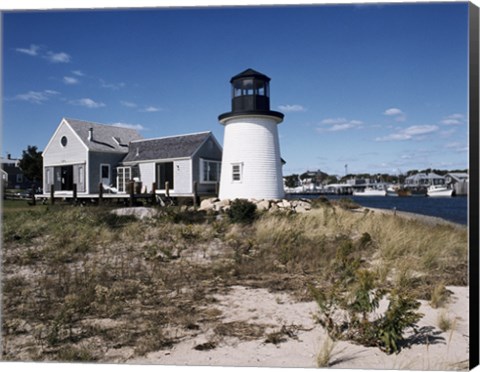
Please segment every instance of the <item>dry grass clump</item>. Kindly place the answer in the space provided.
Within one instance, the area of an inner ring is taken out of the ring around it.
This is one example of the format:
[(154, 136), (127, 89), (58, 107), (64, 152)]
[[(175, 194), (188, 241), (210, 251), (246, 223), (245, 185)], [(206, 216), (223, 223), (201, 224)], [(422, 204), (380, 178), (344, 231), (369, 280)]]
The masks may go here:
[(317, 355), (317, 365), (320, 369), (321, 368), (329, 367), (332, 361), (331, 362), (333, 351), (336, 345), (336, 343), (327, 335)]
[(453, 320), (448, 316), (447, 310), (443, 310), (439, 313), (437, 321), (438, 326), (442, 332), (446, 332), (450, 330), (454, 330), (455, 320), (451, 321)]

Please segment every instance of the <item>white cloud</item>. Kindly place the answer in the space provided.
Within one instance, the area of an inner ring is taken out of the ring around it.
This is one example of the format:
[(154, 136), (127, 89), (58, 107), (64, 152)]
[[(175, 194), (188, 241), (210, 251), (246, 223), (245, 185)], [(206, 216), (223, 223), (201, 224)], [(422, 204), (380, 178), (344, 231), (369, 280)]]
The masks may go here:
[(74, 75), (82, 77), (86, 75), (81, 71), (79, 70), (75, 70), (71, 72), (73, 73), (71, 74), (75, 74)]
[(149, 106), (144, 109), (140, 110), (142, 112), (157, 112), (162, 110), (163, 109), (159, 108), (153, 106)]
[(453, 114), (448, 116), (439, 122), (442, 124), (445, 125), (461, 125), (465, 122), (464, 117), (463, 115), (459, 114)]
[(66, 76), (63, 78), (63, 82), (68, 85), (72, 85), (80, 83), (79, 82), (78, 78)]
[(73, 100), (69, 102), (74, 105), (83, 106), (89, 108), (98, 108), (107, 106), (105, 104), (100, 102), (96, 102), (93, 100), (89, 98), (81, 98), (83, 99)]
[(398, 122), (402, 122), (406, 120), (406, 116), (404, 112), (401, 109), (393, 107), (394, 108), (390, 108), (384, 111), (383, 115), (394, 117), (394, 120)]
[(436, 131), (439, 129), (438, 126), (434, 125), (422, 125), (418, 126), (412, 126), (407, 128), (403, 130), (404, 133), (408, 135), (413, 136), (431, 133)]
[(317, 132), (332, 132), (343, 131), (354, 128), (360, 128), (363, 122), (358, 120), (348, 120), (344, 118), (326, 118), (321, 121), (322, 127), (317, 127)]
[(379, 142), (388, 141), (402, 141), (416, 139), (421, 139), (420, 135), (421, 136), (432, 133), (438, 131), (439, 127), (435, 125), (421, 125), (417, 126), (411, 126), (407, 128), (401, 130), (395, 133), (382, 137), (378, 137), (374, 140)]
[(143, 130), (146, 128), (139, 124), (133, 124), (125, 123), (117, 122), (119, 123), (115, 123), (111, 124), (112, 126), (124, 128), (131, 129), (139, 130)]
[(384, 115), (391, 116), (402, 115), (404, 114), (401, 109), (395, 108), (390, 108), (386, 110), (385, 109)]
[(44, 57), (45, 58), (51, 62), (54, 63), (69, 63), (71, 60), (71, 56), (68, 54), (64, 52), (55, 53), (51, 51), (48, 51)]
[(26, 54), (32, 56), (37, 56), (40, 49), (40, 46), (33, 44), (31, 44), (29, 48), (16, 48), (15, 50), (18, 52)]
[(105, 80), (101, 79), (100, 78), (100, 83), (102, 88), (106, 88), (110, 89), (117, 90), (121, 88), (125, 87), (126, 84), (124, 82), (116, 83), (107, 83)]
[(43, 91), (30, 91), (26, 93), (22, 94), (19, 94), (14, 97), (13, 100), (17, 100), (24, 101), (37, 104), (40, 104), (44, 102), (49, 100), (51, 96), (59, 94), (60, 93), (52, 90), (45, 90)]
[(121, 104), (126, 107), (131, 108), (136, 108), (138, 105), (135, 103), (127, 101), (120, 101)]
[(305, 112), (306, 110), (307, 109), (302, 106), (297, 104), (292, 105), (288, 105), (282, 105), (278, 106), (279, 109), (285, 112)]

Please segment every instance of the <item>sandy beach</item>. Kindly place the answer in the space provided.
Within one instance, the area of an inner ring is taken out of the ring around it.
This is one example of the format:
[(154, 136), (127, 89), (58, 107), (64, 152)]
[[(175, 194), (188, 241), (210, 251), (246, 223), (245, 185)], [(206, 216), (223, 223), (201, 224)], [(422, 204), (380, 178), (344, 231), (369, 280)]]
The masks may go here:
[[(214, 307), (221, 311), (223, 323), (241, 322), (250, 325), (262, 325), (267, 327), (267, 332), (279, 332), (283, 326), (292, 332), (285, 332), (283, 340), (276, 345), (266, 342), (265, 338), (246, 341), (241, 341), (234, 337), (221, 337), (208, 330), (194, 338), (188, 339), (176, 345), (172, 349), (153, 352), (141, 358), (130, 359), (127, 363), (138, 364), (195, 365), (277, 367), (297, 367), (310, 368), (317, 367), (316, 360), (327, 334), (314, 319), (319, 307), (313, 302), (295, 302), (289, 295), (282, 293), (271, 293), (264, 289), (255, 289), (236, 286), (226, 295), (218, 296), (218, 304)], [(466, 369), (468, 365), (468, 287), (447, 287), (453, 293), (446, 309), (434, 309), (423, 300), (419, 311), (425, 315), (418, 324), (420, 332), (416, 335), (412, 334), (407, 336), (408, 344), (397, 354), (387, 355), (377, 348), (365, 347), (344, 341), (336, 342), (333, 350), (329, 367), (336, 368), (440, 370)], [(444, 312), (454, 325), (450, 331), (443, 332), (438, 329), (437, 323), (441, 312)], [(210, 350), (196, 350), (195, 346), (201, 345), (213, 341), (217, 346)]]

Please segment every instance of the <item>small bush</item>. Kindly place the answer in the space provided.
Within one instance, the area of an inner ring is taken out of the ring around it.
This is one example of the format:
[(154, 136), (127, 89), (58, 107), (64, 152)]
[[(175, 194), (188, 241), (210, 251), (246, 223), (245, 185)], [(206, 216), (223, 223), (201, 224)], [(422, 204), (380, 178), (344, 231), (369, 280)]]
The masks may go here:
[(235, 199), (232, 203), (230, 208), (228, 211), (228, 215), (232, 223), (240, 223), (249, 224), (253, 222), (256, 218), (256, 210), (257, 208), (255, 204), (247, 200), (243, 199)]

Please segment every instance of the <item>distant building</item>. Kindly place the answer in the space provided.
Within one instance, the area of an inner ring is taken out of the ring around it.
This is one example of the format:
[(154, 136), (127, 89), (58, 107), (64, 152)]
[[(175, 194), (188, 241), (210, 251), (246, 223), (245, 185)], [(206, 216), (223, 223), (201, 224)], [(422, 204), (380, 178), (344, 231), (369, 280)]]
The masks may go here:
[(466, 173), (457, 173), (453, 172), (455, 173), (449, 173), (445, 176), (446, 184), (451, 186), (453, 188), (455, 195), (468, 195), (469, 179), (469, 175)]
[(432, 185), (444, 185), (446, 182), (444, 177), (439, 175), (432, 172), (433, 173), (418, 173), (405, 178), (405, 186), (410, 188), (412, 187), (416, 188), (420, 187), (422, 188), (426, 188)]
[(6, 188), (11, 189), (26, 189), (32, 187), (32, 183), (24, 174), (22, 170), (19, 165), (20, 159), (13, 159), (9, 153), (6, 158), (2, 158), (0, 159), (2, 171), (2, 180)]

